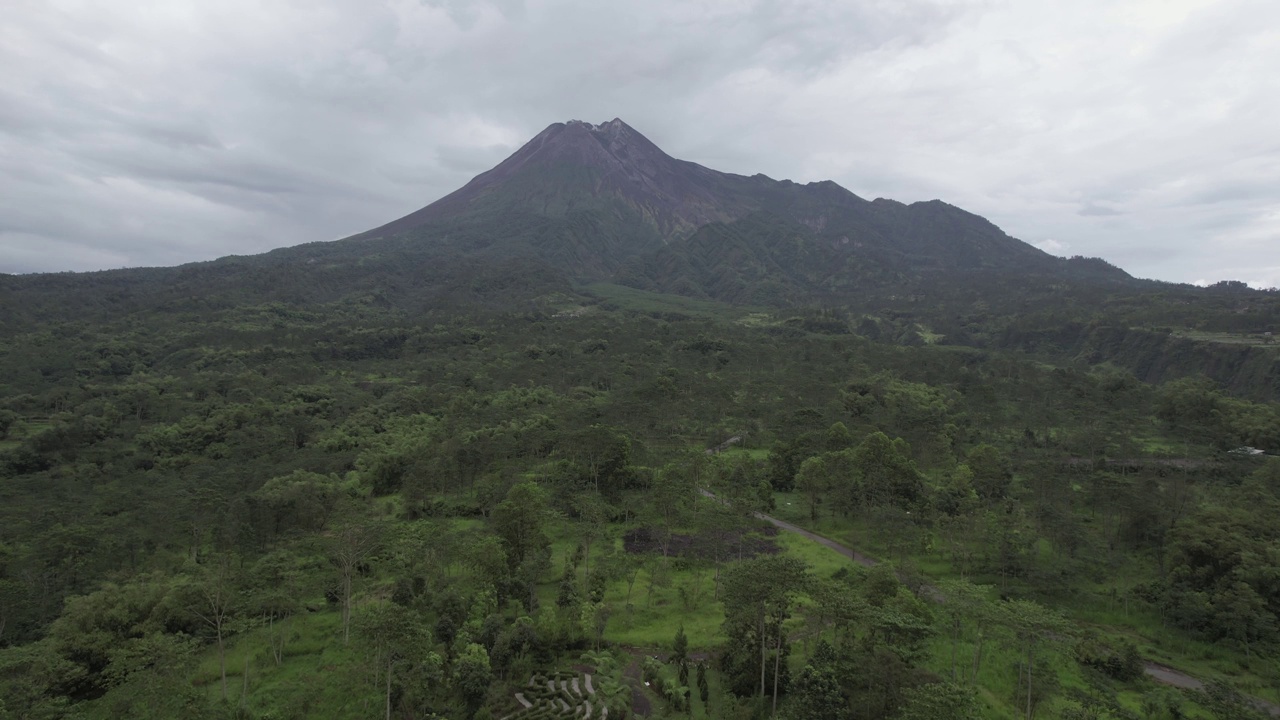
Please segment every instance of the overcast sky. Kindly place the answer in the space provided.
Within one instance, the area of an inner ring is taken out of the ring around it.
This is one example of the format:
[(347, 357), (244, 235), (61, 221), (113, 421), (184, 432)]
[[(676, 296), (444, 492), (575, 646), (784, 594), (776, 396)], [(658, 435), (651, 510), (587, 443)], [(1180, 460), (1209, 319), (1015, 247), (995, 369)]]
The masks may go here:
[(217, 0), (6, 0), (0, 31), (0, 272), (84, 270), (179, 263), (345, 236), (379, 225), (433, 201), (495, 164), (553, 121), (622, 118), (669, 153), (723, 171), (808, 181), (832, 179), (862, 196), (912, 201), (938, 198), (987, 217), (1011, 234), (1056, 254), (1101, 256), (1139, 276), (1186, 282), (1240, 279), (1257, 286), (1280, 286), (1280, 3), (1270, 0), (870, 0), (586, 0)]

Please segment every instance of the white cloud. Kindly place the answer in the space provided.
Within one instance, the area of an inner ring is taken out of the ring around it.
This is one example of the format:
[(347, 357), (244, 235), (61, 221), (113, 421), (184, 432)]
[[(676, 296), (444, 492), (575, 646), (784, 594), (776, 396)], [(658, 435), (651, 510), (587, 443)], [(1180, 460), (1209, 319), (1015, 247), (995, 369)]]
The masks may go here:
[(1248, 282), (1278, 284), (1260, 260), (1274, 255), (1280, 226), (1273, 189), (1280, 186), (1280, 146), (1272, 131), (1280, 100), (1280, 4), (1258, 0), (1093, 0), (1011, 3), (988, 0), (877, 2), (827, 0), (675, 2), (329, 0), (311, 3), (148, 1), (109, 5), (13, 0), (0, 27), (0, 271), (52, 270), (182, 262), (352, 234), (405, 214), (467, 182), (551, 122), (573, 118), (600, 121), (620, 116), (672, 154), (728, 171), (801, 180), (833, 179), (860, 194), (910, 201), (937, 197), (988, 217), (1016, 237), (1047, 238), (1039, 246), (1103, 257), (1138, 275), (1183, 281), (1233, 272)]
[(1031, 244), (1043, 251), (1053, 255), (1064, 256), (1067, 246), (1052, 238), (1032, 243)]

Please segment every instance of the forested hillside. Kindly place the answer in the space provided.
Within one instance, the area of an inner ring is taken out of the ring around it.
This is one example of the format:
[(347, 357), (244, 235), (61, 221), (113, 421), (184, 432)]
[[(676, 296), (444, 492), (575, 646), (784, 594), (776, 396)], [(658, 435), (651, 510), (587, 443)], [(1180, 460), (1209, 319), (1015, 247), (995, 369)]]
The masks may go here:
[[(1201, 376), (1148, 385), (1094, 320), (1037, 335), (1002, 310), (917, 310), (887, 299), (881, 312), (826, 306), (737, 305), (610, 284), (575, 285), (553, 268), (440, 262), (410, 271), (394, 253), (341, 264), (342, 244), (184, 269), (6, 279), (0, 460), (0, 694), (3, 717), (516, 717), (591, 716), (756, 717), (831, 718), (1098, 717), (1251, 717), (1252, 697), (1277, 700), (1280, 462), (1226, 452), (1241, 446), (1280, 449), (1280, 410), (1257, 385), (1224, 388)], [(885, 562), (872, 569), (752, 516), (768, 512)], [(1187, 694), (1144, 677), (1145, 662), (1166, 663), (1211, 684)], [(1225, 318), (1207, 291), (1202, 302), (1171, 312)], [(1143, 329), (1205, 353), (1214, 340)], [(1262, 339), (1231, 351), (1276, 358)], [(1162, 307), (1135, 301), (1131, 318)]]

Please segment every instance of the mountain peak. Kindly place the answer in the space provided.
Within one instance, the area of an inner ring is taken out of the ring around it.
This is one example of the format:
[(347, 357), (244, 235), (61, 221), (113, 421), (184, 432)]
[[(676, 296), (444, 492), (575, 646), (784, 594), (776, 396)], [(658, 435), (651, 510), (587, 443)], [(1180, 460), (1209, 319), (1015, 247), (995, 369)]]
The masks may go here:
[(724, 207), (720, 187), (729, 177), (693, 163), (676, 160), (618, 117), (598, 124), (575, 119), (551, 124), (497, 166), (475, 177), (466, 186), (414, 213), (362, 234), (363, 238), (392, 235), (425, 225), (451, 221), (478, 213), (524, 211), (552, 218), (590, 209), (629, 212), (650, 225), (662, 239), (685, 234), (708, 222), (731, 219), (741, 214), (736, 207)]
[(554, 153), (563, 148), (573, 148), (589, 140), (594, 141), (606, 154), (601, 156), (589, 142), (580, 150), (568, 150), (571, 159), (588, 164), (599, 163), (612, 166), (618, 163), (625, 165), (652, 155), (671, 159), (648, 139), (617, 117), (612, 120), (597, 124), (575, 119), (562, 123), (554, 123), (508, 160), (515, 160), (523, 155), (526, 148), (536, 152), (549, 150)]
[[(777, 234), (781, 247), (792, 247), (799, 237), (811, 236), (814, 242), (837, 253), (823, 261), (812, 255), (815, 267), (855, 260), (865, 265), (966, 268), (1013, 266), (1032, 268), (1048, 266), (1049, 256), (1011, 237), (984, 219), (937, 200), (907, 205), (890, 201), (866, 202), (831, 180), (802, 184), (718, 172), (697, 164), (673, 158), (618, 117), (598, 124), (576, 119), (551, 124), (507, 158), (451, 194), (411, 214), (361, 235), (367, 239), (411, 232), (419, 238), (448, 237), (455, 227), (487, 227), (496, 231), (487, 242), (518, 236), (538, 255), (552, 258), (587, 275), (605, 275), (627, 258), (686, 241), (711, 223), (755, 222), (756, 231)], [(762, 217), (780, 219), (781, 225), (759, 224)]]
[(592, 124), (585, 121), (575, 119), (567, 121), (563, 124), (567, 126), (581, 127), (593, 132), (616, 132), (623, 129), (634, 132), (628, 125), (619, 118), (616, 117), (609, 121), (597, 124)]

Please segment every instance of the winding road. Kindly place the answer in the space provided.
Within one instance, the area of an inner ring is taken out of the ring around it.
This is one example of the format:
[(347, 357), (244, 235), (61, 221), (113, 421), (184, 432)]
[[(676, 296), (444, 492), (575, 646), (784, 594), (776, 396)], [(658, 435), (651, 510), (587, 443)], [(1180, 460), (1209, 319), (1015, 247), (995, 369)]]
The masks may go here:
[[(877, 565), (878, 561), (837, 542), (787, 522), (757, 511), (754, 516), (777, 527), (781, 530), (794, 533), (835, 551), (861, 565), (871, 567)], [(1190, 675), (1162, 664), (1144, 660), (1144, 673), (1157, 682), (1185, 690), (1200, 690), (1205, 686), (1204, 682)], [(1280, 705), (1258, 698), (1249, 697), (1250, 701), (1258, 708), (1276, 717), (1280, 717)], [(712, 493), (704, 489), (699, 489), (702, 495), (718, 502), (724, 502)]]

